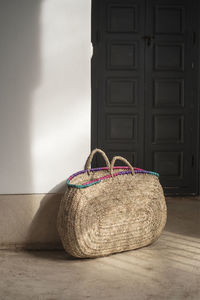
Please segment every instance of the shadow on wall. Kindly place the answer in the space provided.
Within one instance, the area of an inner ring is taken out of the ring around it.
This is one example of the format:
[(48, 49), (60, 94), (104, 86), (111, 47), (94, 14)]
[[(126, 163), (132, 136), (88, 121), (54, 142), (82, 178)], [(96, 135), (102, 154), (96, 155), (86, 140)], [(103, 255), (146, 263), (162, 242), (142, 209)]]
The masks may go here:
[[(1, 155), (0, 160), (1, 177), (0, 184), (0, 189), (2, 194), (16, 193), (29, 193), (33, 188), (33, 184), (31, 158), (31, 118), (32, 96), (40, 82), (41, 76), (41, 42), (40, 38), (41, 30), (40, 25), (42, 0), (30, 0), (10, 1), (4, 0), (0, 2), (0, 31), (1, 41), (0, 64), (0, 132), (1, 140), (0, 151)], [(27, 236), (27, 241), (28, 247), (38, 247), (39, 244), (46, 245), (52, 241), (52, 235), (59, 246), (59, 239), (56, 228), (56, 219), (61, 197), (66, 185), (62, 183), (50, 191), (42, 200), (39, 208), (30, 226)], [(30, 203), (30, 209), (32, 209), (32, 203)]]
[(56, 228), (57, 218), (60, 202), (62, 198), (64, 193), (67, 189), (66, 182), (64, 181), (59, 184), (52, 189), (49, 193), (44, 196), (40, 203), (40, 206), (37, 211), (32, 221), (27, 234), (26, 241), (26, 249), (58, 249), (62, 248), (61, 242)]
[(32, 187), (31, 168), (31, 154), (30, 119), (31, 97), (39, 82), (40, 76), (40, 8), (41, 0), (30, 0), (10, 1), (4, 0), (0, 2), (0, 34), (1, 38), (0, 69), (0, 128), (1, 144), (0, 149), (1, 155), (0, 160), (1, 176), (0, 185), (1, 193), (20, 193), (22, 185), (24, 187), (23, 192), (30, 191)]

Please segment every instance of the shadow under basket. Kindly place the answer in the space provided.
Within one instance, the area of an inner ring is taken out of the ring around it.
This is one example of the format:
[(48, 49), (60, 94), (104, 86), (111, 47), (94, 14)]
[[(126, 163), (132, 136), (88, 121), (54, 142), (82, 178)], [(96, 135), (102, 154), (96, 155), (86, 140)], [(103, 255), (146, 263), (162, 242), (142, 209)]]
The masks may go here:
[[(135, 249), (146, 246), (158, 239), (165, 225), (167, 216), (167, 212), (164, 194), (159, 181), (159, 174), (132, 167), (127, 160), (119, 156), (114, 157), (111, 164), (103, 151), (99, 149), (94, 149), (87, 160), (85, 170), (80, 171), (70, 176), (67, 182), (69, 188), (64, 195), (61, 201), (57, 221), (57, 227), (63, 245), (66, 251), (73, 256), (81, 258), (88, 258), (104, 256), (114, 253)], [(90, 167), (93, 156), (97, 152), (101, 153), (106, 161), (107, 167), (92, 169)], [(129, 166), (114, 167), (115, 160), (120, 160)]]

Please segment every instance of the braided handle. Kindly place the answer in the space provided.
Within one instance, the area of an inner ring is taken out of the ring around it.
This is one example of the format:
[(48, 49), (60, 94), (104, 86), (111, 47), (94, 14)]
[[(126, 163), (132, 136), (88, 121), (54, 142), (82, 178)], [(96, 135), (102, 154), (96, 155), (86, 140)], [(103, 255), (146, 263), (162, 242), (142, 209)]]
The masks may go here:
[(109, 171), (110, 167), (110, 163), (108, 158), (104, 151), (100, 150), (102, 149), (97, 149), (97, 148), (93, 150), (87, 159), (85, 166), (85, 171), (86, 169), (89, 175), (90, 173), (90, 168), (91, 164), (94, 154), (98, 152), (99, 153), (102, 155), (106, 163), (106, 167), (107, 165)]
[(113, 177), (113, 168), (116, 160), (120, 160), (124, 162), (125, 162), (126, 165), (128, 165), (131, 171), (132, 175), (134, 175), (134, 170), (131, 164), (124, 158), (120, 156), (117, 156), (113, 157), (113, 158), (111, 162), (110, 171), (110, 172)]

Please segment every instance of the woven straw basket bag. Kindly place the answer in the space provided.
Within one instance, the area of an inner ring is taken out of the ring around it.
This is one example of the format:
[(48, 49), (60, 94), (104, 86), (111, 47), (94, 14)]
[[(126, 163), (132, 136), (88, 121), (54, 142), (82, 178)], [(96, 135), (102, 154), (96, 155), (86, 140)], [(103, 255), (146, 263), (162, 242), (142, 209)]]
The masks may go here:
[[(119, 156), (114, 157), (110, 163), (105, 153), (99, 149), (94, 149), (90, 155), (86, 163), (85, 169), (69, 177), (67, 183), (69, 187), (61, 201), (57, 221), (57, 227), (63, 245), (66, 251), (73, 256), (81, 258), (87, 258), (105, 256), (110, 254), (138, 248), (146, 246), (158, 239), (165, 225), (167, 213), (165, 200), (162, 188), (159, 182), (158, 174), (156, 173), (132, 167), (128, 161), (124, 158)], [(105, 160), (107, 167), (90, 169), (90, 167), (93, 156), (96, 152), (100, 152)], [(116, 160), (121, 160), (128, 166), (114, 167), (114, 166)]]

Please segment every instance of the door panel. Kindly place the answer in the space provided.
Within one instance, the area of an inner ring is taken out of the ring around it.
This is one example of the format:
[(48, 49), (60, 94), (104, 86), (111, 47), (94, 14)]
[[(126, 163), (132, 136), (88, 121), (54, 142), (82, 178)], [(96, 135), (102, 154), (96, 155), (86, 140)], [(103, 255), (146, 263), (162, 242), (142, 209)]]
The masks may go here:
[(131, 1), (124, 3), (115, 1), (115, 3), (111, 3), (107, 5), (107, 31), (111, 33), (121, 33), (119, 32), (128, 33), (134, 33), (138, 32), (138, 5), (135, 1), (135, 4), (130, 2)]
[(171, 35), (176, 34), (180, 34), (184, 33), (185, 27), (185, 5), (180, 2), (166, 2), (160, 1), (156, 3), (155, 4), (155, 21), (154, 25), (156, 35), (157, 34), (169, 34)]
[[(197, 103), (196, 94), (197, 84), (195, 75), (197, 71), (194, 66), (197, 47), (193, 39), (195, 24), (196, 0), (173, 0), (93, 0), (92, 39), (94, 50), (92, 62), (92, 147), (101, 147), (107, 152), (110, 158), (116, 154), (124, 156), (135, 166), (159, 172), (161, 176), (161, 182), (167, 194), (191, 194), (197, 192), (197, 170), (195, 162), (197, 161)], [(97, 166), (102, 164), (101, 158), (97, 159)]]
[(153, 80), (154, 97), (153, 98), (153, 106), (156, 108), (173, 108), (171, 109), (184, 107), (184, 79), (172, 78), (157, 79), (159, 78)]

